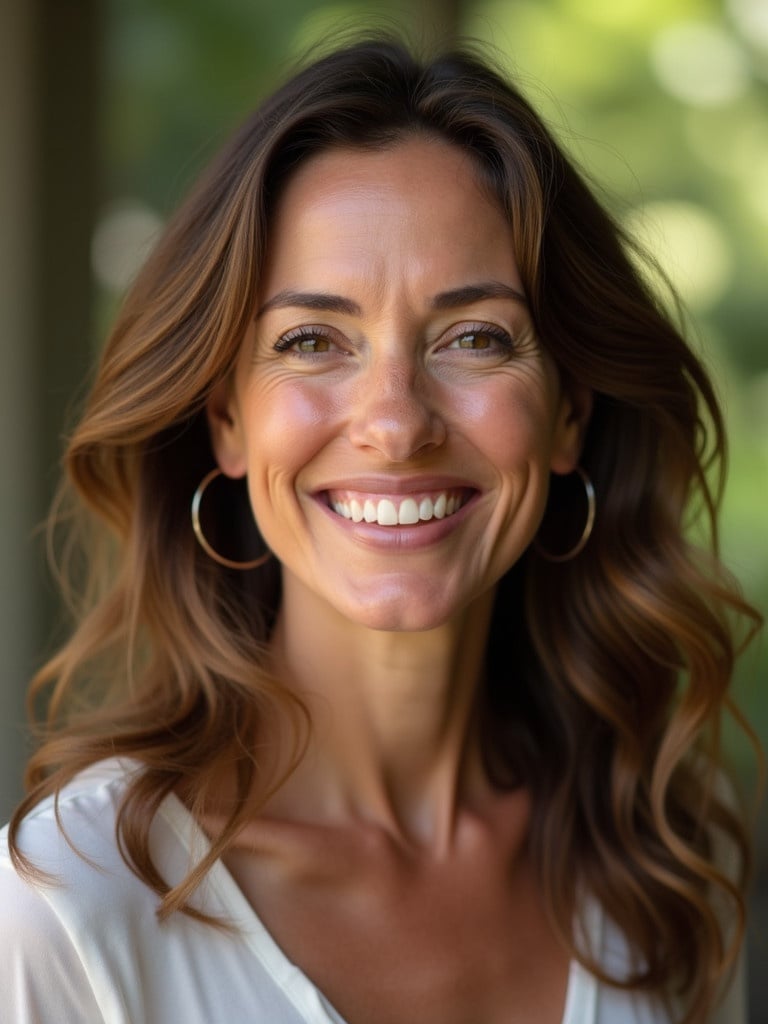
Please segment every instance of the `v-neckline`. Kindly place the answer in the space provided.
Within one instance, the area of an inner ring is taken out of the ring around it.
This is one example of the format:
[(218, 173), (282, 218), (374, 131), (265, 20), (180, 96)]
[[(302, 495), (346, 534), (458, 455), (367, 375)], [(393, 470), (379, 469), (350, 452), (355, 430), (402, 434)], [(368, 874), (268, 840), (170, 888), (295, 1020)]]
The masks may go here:
[[(202, 889), (211, 888), (217, 896), (227, 920), (239, 929), (242, 940), (309, 1024), (348, 1024), (302, 969), (291, 961), (273, 937), (223, 861), (217, 858), (208, 873)], [(560, 1024), (596, 1024), (598, 981), (576, 959), (570, 961), (563, 1015)], [(158, 813), (170, 827), (190, 857), (191, 864), (197, 862), (209, 852), (211, 844), (205, 832), (181, 800), (173, 792), (164, 799)], [(604, 918), (598, 904), (590, 900), (585, 909), (585, 926), (590, 943), (595, 950), (600, 948)]]

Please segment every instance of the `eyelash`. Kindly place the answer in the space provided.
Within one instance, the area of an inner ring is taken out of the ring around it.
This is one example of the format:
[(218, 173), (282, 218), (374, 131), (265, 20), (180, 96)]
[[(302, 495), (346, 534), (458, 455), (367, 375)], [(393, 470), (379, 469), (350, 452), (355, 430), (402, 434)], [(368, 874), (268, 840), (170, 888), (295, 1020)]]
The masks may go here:
[[(448, 339), (447, 343), (441, 347), (448, 348), (465, 337), (484, 336), (491, 338), (507, 351), (514, 348), (515, 342), (507, 331), (495, 325), (486, 323), (476, 323), (468, 325)], [(303, 340), (314, 339), (327, 342), (329, 346), (334, 344), (331, 334), (325, 329), (310, 325), (303, 325), (289, 331), (278, 339), (274, 345), (274, 351), (281, 353), (289, 352), (295, 349), (296, 345)], [(479, 353), (493, 352), (491, 348), (483, 348), (477, 349), (467, 348), (463, 351)], [(297, 354), (305, 358), (323, 354), (318, 352), (303, 352), (296, 350)]]

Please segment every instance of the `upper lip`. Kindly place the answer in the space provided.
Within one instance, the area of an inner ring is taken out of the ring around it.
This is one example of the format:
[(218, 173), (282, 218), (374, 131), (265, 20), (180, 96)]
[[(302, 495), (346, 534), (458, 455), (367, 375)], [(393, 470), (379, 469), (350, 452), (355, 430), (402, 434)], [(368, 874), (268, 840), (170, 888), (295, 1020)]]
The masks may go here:
[(479, 490), (477, 484), (462, 477), (441, 474), (434, 475), (408, 476), (382, 475), (359, 477), (350, 477), (331, 481), (314, 490), (317, 495), (330, 491), (348, 491), (383, 496), (405, 496), (427, 492), (437, 492), (461, 488), (475, 490)]

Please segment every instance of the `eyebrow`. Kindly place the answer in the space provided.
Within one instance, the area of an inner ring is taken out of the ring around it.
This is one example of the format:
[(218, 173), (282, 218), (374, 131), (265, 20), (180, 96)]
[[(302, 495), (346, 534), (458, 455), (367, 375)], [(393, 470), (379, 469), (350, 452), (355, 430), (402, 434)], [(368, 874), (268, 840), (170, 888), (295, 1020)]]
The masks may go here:
[(351, 315), (359, 315), (362, 311), (359, 305), (351, 300), (344, 297), (331, 294), (285, 290), (278, 293), (262, 305), (257, 312), (256, 319), (273, 309), (291, 307), (299, 307), (312, 310), (333, 312)]
[[(332, 312), (350, 315), (360, 315), (362, 311), (358, 303), (342, 296), (326, 293), (283, 290), (275, 295), (262, 305), (257, 312), (256, 320), (273, 309), (291, 307), (299, 307), (316, 311)], [(433, 310), (443, 310), (471, 304), (489, 298), (498, 298), (509, 299), (526, 306), (527, 301), (524, 295), (518, 290), (501, 282), (489, 281), (460, 287), (439, 293), (431, 300), (430, 305)]]
[(490, 298), (499, 298), (510, 299), (527, 307), (527, 301), (523, 293), (516, 289), (501, 282), (490, 281), (465, 286), (443, 292), (434, 297), (431, 304), (432, 308), (438, 310), (447, 309), (464, 305), (469, 305), (475, 302)]

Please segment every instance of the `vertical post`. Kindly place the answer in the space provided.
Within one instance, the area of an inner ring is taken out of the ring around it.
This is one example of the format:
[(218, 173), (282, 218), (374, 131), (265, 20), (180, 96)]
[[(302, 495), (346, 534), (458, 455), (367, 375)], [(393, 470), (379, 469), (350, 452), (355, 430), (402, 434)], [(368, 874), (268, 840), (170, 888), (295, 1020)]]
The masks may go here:
[(0, 601), (0, 649), (3, 653), (0, 681), (0, 818), (5, 820), (20, 790), (22, 756), (23, 690), (32, 662), (36, 585), (30, 538), (38, 502), (38, 481), (31, 469), (38, 464), (39, 434), (34, 383), (36, 372), (33, 332), (33, 269), (34, 199), (32, 183), (34, 160), (33, 7), (13, 0), (1, 0), (3, 30), (0, 34), (0, 94), (4, 97), (0, 136), (0, 343)]
[(37, 0), (38, 65), (35, 71), (39, 98), (38, 163), (36, 202), (39, 208), (37, 243), (37, 284), (35, 333), (42, 358), (38, 381), (44, 466), (47, 474), (46, 494), (56, 480), (63, 435), (72, 403), (82, 394), (91, 363), (91, 322), (92, 296), (90, 249), (98, 197), (100, 78), (101, 50), (99, 0)]
[(91, 294), (89, 253), (96, 195), (99, 32), (98, 0), (0, 0), (0, 93), (4, 98), (0, 128), (0, 411), (0, 649), (4, 658), (0, 680), (0, 820), (5, 820), (20, 795), (24, 754), (24, 693), (50, 632), (55, 599), (46, 577), (38, 527), (45, 514), (55, 477), (66, 410), (82, 381), (89, 363)]

